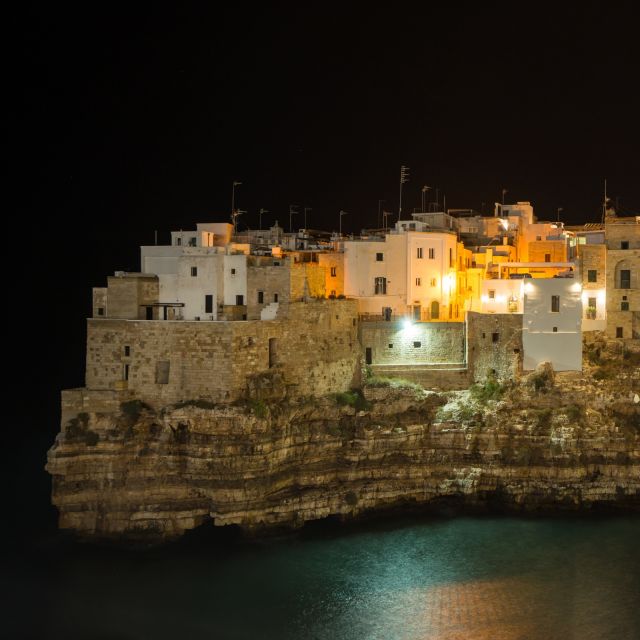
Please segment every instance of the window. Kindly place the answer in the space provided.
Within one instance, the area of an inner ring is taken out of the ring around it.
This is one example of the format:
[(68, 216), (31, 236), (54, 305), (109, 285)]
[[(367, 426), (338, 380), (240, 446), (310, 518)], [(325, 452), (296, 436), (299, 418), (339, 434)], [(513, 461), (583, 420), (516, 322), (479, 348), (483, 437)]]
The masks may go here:
[(552, 329), (553, 332), (556, 333), (557, 333), (558, 329), (557, 326), (554, 326)]
[(392, 349), (393, 348), (393, 344), (391, 343), (389, 343), (388, 346), (389, 349)]
[(214, 295), (209, 294), (205, 295), (205, 313), (213, 313), (213, 296)]
[(336, 290), (331, 290), (330, 295), (331, 296), (335, 298), (336, 296)]
[(124, 355), (125, 357), (129, 357), (130, 355), (130, 346), (126, 345), (128, 346), (124, 346)]
[(264, 292), (262, 291), (258, 291), (257, 294), (257, 300), (258, 304), (263, 304), (264, 302)]
[(428, 253), (428, 258), (431, 259), (435, 259), (435, 249), (433, 248), (429, 248)]
[(176, 244), (177, 246), (181, 246), (182, 244), (182, 239), (183, 238), (180, 237), (176, 238)]
[(236, 274), (236, 270), (237, 269), (233, 268), (231, 270), (231, 275), (235, 275)]
[(274, 300), (273, 300), (276, 304), (278, 301), (278, 293), (274, 293)]
[(129, 364), (125, 364), (123, 368), (123, 379), (124, 381), (128, 381), (129, 379), (130, 370), (130, 366)]
[(631, 289), (631, 271), (628, 269), (621, 269), (620, 272), (620, 289)]
[(545, 253), (544, 260), (544, 262), (551, 262), (551, 254), (547, 253)]
[(337, 268), (335, 267), (331, 267), (330, 272), (331, 277), (336, 277), (337, 275)]
[(193, 277), (197, 277), (198, 273), (197, 267), (193, 266), (191, 268), (191, 276)]
[(536, 236), (536, 241), (541, 241), (541, 236)]
[(169, 380), (170, 362), (168, 361), (158, 361), (156, 364), (155, 380), (156, 384), (168, 384)]
[(558, 295), (552, 295), (551, 298), (551, 312), (559, 312), (560, 310), (560, 296)]
[(621, 304), (621, 311), (629, 311), (629, 302), (627, 301), (622, 301)]
[(376, 253), (376, 261), (383, 261), (383, 253)]
[(452, 248), (449, 248), (449, 263), (450, 267), (454, 267), (455, 265), (453, 256), (453, 252)]
[(437, 286), (437, 282), (436, 278), (431, 278), (430, 282), (430, 286), (433, 287)]
[(597, 270), (588, 270), (587, 273), (587, 278), (588, 282), (593, 283), (597, 282)]
[(104, 308), (102, 307), (98, 307), (97, 310), (97, 315), (100, 316), (104, 316)]
[(386, 295), (386, 277), (376, 277), (374, 281), (374, 293), (377, 295)]
[(243, 306), (244, 304), (244, 296), (242, 295), (236, 295), (236, 306)]
[(421, 342), (419, 341), (414, 341), (413, 343), (413, 347), (416, 348), (420, 348), (421, 346)]
[(497, 343), (499, 340), (499, 334), (498, 332), (494, 332), (493, 334), (492, 332), (492, 341), (493, 343)]
[(490, 290), (489, 289), (488, 294), (489, 299), (495, 299), (495, 290)]
[(189, 237), (189, 243), (188, 241), (189, 246), (194, 247), (196, 246), (196, 239), (195, 237), (191, 237), (190, 239)]
[(421, 259), (423, 258), (423, 249), (422, 247), (418, 247), (416, 252), (417, 254), (416, 258)]
[(616, 338), (623, 338), (623, 327), (616, 327)]
[(628, 250), (629, 248), (629, 241), (621, 241), (621, 249), (624, 250)]
[(421, 286), (421, 279), (422, 278), (418, 277), (416, 279), (416, 286)]

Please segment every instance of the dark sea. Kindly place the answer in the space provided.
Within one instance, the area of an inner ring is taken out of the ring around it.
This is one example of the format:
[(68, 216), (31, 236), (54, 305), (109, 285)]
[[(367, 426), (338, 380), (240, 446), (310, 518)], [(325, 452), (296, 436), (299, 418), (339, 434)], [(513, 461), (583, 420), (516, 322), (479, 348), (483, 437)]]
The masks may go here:
[(177, 544), (151, 549), (126, 549), (79, 544), (51, 530), (17, 549), (2, 569), (4, 638), (121, 639), (346, 639), (627, 640), (640, 638), (640, 516), (554, 518), (472, 517), (405, 518), (358, 525), (311, 527), (294, 536), (251, 542), (229, 532), (213, 531), (192, 535)]

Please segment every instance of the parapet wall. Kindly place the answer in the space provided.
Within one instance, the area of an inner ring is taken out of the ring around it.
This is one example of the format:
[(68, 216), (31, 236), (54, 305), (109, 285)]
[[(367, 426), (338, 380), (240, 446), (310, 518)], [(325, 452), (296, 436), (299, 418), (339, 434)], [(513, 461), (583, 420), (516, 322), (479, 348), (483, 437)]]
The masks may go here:
[(232, 402), (246, 395), (248, 382), (252, 376), (272, 372), (284, 387), (283, 392), (289, 395), (318, 395), (345, 390), (357, 382), (360, 368), (360, 350), (357, 338), (357, 305), (353, 300), (319, 300), (289, 305), (288, 318), (268, 321), (225, 322), (153, 321), (88, 319), (86, 386), (90, 391), (126, 389), (145, 402), (157, 406), (193, 399), (204, 399), (214, 402)]

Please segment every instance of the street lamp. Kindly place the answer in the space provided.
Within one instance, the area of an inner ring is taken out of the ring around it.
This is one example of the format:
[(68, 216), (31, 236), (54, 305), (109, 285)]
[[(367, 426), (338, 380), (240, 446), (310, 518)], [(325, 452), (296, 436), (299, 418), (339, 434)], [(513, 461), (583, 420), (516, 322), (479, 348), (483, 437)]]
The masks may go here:
[(341, 238), (342, 236), (342, 219), (343, 215), (347, 215), (349, 213), (348, 212), (341, 210), (339, 213), (339, 234)]
[(503, 188), (502, 191), (502, 205), (506, 204), (505, 203), (505, 196), (508, 191), (506, 188)]

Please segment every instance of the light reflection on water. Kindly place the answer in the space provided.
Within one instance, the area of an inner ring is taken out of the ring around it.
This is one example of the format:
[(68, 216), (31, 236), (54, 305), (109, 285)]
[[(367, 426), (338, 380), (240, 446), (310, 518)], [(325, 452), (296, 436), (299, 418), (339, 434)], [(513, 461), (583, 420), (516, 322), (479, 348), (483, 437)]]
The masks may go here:
[(479, 640), (640, 638), (640, 517), (622, 517), (605, 519), (568, 519), (466, 518), (395, 523), (247, 545), (206, 541), (143, 553), (60, 545), (39, 550), (37, 563), (16, 562), (11, 580), (16, 612), (39, 611), (38, 618), (24, 616), (14, 630), (36, 632), (41, 624), (48, 637), (83, 638), (249, 638), (378, 639)]

